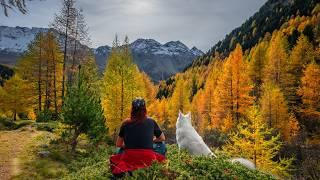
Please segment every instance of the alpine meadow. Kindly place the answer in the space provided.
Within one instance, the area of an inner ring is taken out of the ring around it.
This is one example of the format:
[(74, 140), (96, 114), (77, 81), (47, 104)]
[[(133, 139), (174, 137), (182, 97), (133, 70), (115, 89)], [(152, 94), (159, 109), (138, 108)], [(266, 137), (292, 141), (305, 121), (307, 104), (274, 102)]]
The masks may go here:
[(256, 0), (194, 1), (174, 0), (170, 1), (154, 0), (58, 0), (0, 0), (0, 180), (19, 179), (306, 179), (315, 180), (320, 179), (320, 3), (316, 0)]

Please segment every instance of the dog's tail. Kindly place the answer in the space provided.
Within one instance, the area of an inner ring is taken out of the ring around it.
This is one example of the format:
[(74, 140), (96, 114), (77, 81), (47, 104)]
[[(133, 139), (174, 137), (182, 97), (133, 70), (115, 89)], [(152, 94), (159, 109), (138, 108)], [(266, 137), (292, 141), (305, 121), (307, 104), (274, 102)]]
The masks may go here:
[(212, 157), (217, 158), (217, 157), (211, 150), (210, 153), (208, 155)]
[(235, 158), (231, 159), (231, 162), (234, 163), (238, 163), (248, 168), (253, 170), (256, 169), (255, 164), (251, 161), (247, 159), (241, 158)]

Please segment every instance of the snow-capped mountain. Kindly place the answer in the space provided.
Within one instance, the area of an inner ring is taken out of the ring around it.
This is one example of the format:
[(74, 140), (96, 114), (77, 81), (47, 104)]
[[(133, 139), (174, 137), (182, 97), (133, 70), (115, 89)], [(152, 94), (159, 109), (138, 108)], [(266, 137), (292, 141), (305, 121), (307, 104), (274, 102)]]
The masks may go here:
[(34, 28), (18, 27), (14, 27), (0, 26), (0, 51), (4, 51), (11, 52), (21, 53), (27, 49), (27, 45), (32, 41), (37, 33), (41, 32), (45, 32), (49, 29), (43, 28)]
[(26, 27), (20, 27), (18, 26), (16, 27), (0, 26), (0, 64), (14, 65), (23, 52), (27, 49), (29, 43), (33, 40), (37, 34), (41, 32), (46, 32), (50, 30), (47, 28), (40, 28), (34, 27), (30, 28)]
[[(203, 55), (203, 52), (194, 47), (190, 49), (180, 41), (172, 41), (162, 44), (152, 39), (138, 39), (131, 43), (130, 46), (134, 61), (140, 69), (147, 73), (155, 82), (166, 78), (182, 70), (191, 63), (197, 57)], [(23, 52), (27, 49), (28, 44), (32, 41), (39, 32), (47, 32), (49, 28), (40, 28), (14, 27), (0, 26), (0, 64), (14, 65)], [(108, 56), (111, 51), (111, 47), (107, 46), (102, 46), (97, 48), (92, 49), (95, 55), (96, 61), (100, 70), (104, 70)], [(61, 38), (58, 37), (62, 43)]]
[(200, 50), (198, 49), (194, 46), (191, 50), (192, 53), (196, 56), (202, 56), (204, 53)]
[[(138, 39), (129, 45), (131, 49), (134, 61), (138, 66), (142, 70), (148, 74), (154, 81), (157, 81), (168, 78), (170, 76), (182, 70), (191, 63), (197, 57), (203, 55), (203, 52), (198, 49), (194, 46), (191, 50), (185, 45), (179, 41), (172, 41), (162, 44), (152, 39)], [(106, 46), (101, 46), (94, 50), (97, 63), (100, 69), (104, 69), (110, 52), (112, 47)]]

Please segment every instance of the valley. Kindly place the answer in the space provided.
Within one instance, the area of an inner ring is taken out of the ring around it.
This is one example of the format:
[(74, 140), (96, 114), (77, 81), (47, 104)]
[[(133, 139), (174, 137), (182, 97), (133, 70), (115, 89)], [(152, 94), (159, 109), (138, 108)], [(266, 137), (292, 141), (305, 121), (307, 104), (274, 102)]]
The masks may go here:
[[(132, 0), (118, 1), (111, 0), (107, 4), (101, 1), (63, 0), (54, 13), (47, 7), (56, 5), (48, 1), (14, 1), (3, 0), (2, 8), (5, 18), (10, 18), (7, 10), (14, 9), (23, 14), (12, 16), (16, 24), (22, 23), (15, 16), (29, 18), (25, 11), (30, 7), (30, 13), (40, 13), (54, 14), (50, 21), (42, 17), (37, 20), (46, 22), (49, 28), (40, 25), (34, 28), (0, 25), (0, 179), (113, 179), (120, 176), (125, 179), (316, 179), (320, 177), (320, 30), (320, 3), (315, 0), (263, 0), (259, 6), (253, 2), (211, 1), (178, 1), (165, 4), (161, 1)], [(212, 35), (232, 23), (235, 9), (239, 10), (236, 15), (243, 17), (236, 27), (214, 43)], [(96, 41), (104, 46), (91, 47), (92, 33)], [(200, 51), (208, 42), (212, 43), (208, 52)], [(249, 13), (250, 7), (256, 10), (249, 16), (243, 16), (244, 11)], [(206, 36), (206, 43), (198, 41)], [(120, 33), (112, 39), (108, 36)], [(97, 27), (90, 31), (89, 26)], [(123, 18), (131, 20), (123, 22)]]

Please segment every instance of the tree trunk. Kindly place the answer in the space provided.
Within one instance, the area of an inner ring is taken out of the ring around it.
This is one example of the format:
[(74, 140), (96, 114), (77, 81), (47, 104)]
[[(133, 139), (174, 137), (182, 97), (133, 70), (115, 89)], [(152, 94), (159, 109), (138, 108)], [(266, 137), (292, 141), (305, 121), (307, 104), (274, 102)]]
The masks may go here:
[(74, 43), (74, 48), (72, 60), (72, 66), (71, 70), (70, 79), (69, 85), (71, 85), (73, 80), (73, 76), (75, 75), (75, 71), (76, 65), (75, 66), (76, 57), (77, 45), (77, 41), (78, 31), (76, 30), (75, 38)]
[(65, 39), (64, 50), (63, 67), (63, 71), (62, 88), (62, 105), (64, 104), (65, 88), (65, 78), (66, 64), (67, 54), (67, 50), (68, 32), (69, 22), (70, 10), (70, 6), (68, 6), (67, 9), (67, 18), (65, 30)]
[(42, 64), (41, 63), (42, 59), (41, 61), (42, 57), (42, 35), (40, 35), (40, 42), (39, 57), (38, 72), (38, 115), (42, 110), (42, 98), (41, 83), (42, 74), (41, 70), (42, 66), (41, 66)]
[(271, 99), (270, 101), (271, 96), (269, 99), (269, 128), (272, 128), (272, 113), (271, 110), (272, 112), (271, 105)]
[(73, 137), (71, 143), (71, 149), (72, 153), (75, 153), (77, 144), (78, 144), (77, 138), (78, 138), (80, 134), (80, 130), (79, 132), (78, 128), (75, 128), (74, 136)]
[(231, 73), (230, 89), (230, 99), (231, 97), (230, 104), (231, 102), (230, 107), (232, 119), (233, 121), (235, 117), (233, 101), (234, 100), (233, 97), (233, 78), (232, 80), (233, 76), (232, 72)]
[(53, 76), (53, 80), (54, 92), (54, 103), (55, 111), (54, 109), (55, 113), (55, 118), (56, 118), (58, 114), (57, 99), (57, 94), (56, 79), (56, 64), (55, 55), (52, 49), (53, 64), (53, 74), (54, 72)]
[(46, 86), (45, 89), (45, 110), (47, 111), (49, 108), (49, 60), (47, 57), (46, 66), (47, 66), (46, 69), (46, 73), (45, 77), (46, 75), (46, 79), (45, 86)]
[(13, 120), (16, 121), (17, 117), (17, 113), (15, 109), (13, 115)]
[(240, 106), (239, 103), (239, 98), (240, 100), (239, 93), (240, 84), (239, 79), (239, 72), (238, 75), (237, 80), (236, 95), (236, 122), (239, 123), (240, 116), (239, 111)]

